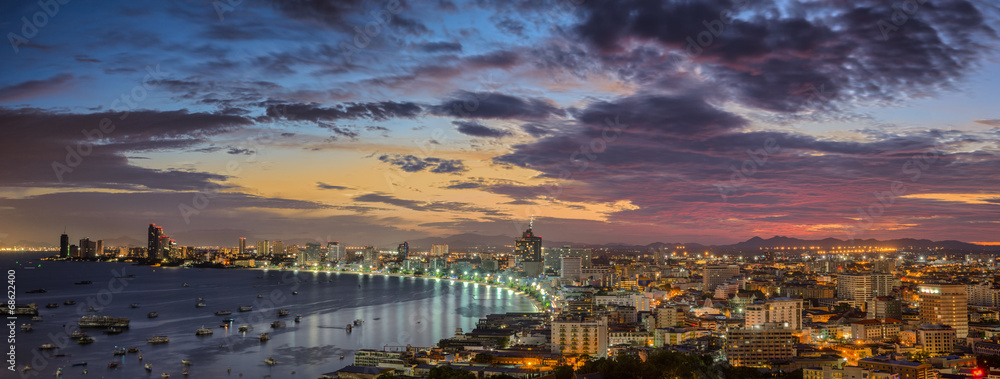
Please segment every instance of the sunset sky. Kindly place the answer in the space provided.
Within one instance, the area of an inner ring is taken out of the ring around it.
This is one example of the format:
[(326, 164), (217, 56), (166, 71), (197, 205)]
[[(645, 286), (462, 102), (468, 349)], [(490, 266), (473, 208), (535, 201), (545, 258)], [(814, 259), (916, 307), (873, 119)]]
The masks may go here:
[(141, 2), (72, 0), (64, 4), (17, 0), (0, 4), (0, 28), (7, 37), (0, 53), (0, 245), (30, 240), (55, 245), (65, 227), (72, 239), (128, 237), (144, 241), (147, 223), (158, 223), (181, 245), (235, 245), (237, 237), (389, 245), (409, 239), (465, 233), (515, 236), (534, 214), (536, 232), (548, 240), (587, 243), (664, 241), (720, 244), (776, 235), (804, 238), (918, 238), (1000, 242), (1000, 60), (997, 54), (1000, 12), (995, 1), (911, 1), (893, 9), (888, 1), (555, 1), (327, 1), (207, 0)]

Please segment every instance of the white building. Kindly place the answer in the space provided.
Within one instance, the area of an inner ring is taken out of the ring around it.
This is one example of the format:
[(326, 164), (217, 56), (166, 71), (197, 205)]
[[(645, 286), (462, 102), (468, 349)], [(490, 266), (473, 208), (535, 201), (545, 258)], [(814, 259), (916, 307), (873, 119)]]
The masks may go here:
[(745, 323), (746, 327), (759, 326), (770, 323), (776, 323), (781, 324), (793, 329), (798, 330), (802, 328), (802, 319), (803, 303), (801, 299), (781, 298), (774, 298), (763, 302), (759, 302), (748, 305), (746, 309)]
[(575, 281), (573, 282), (579, 281), (582, 275), (582, 257), (560, 257), (560, 268), (561, 278), (568, 280)]
[(608, 349), (608, 329), (606, 319), (602, 317), (595, 320), (557, 320), (552, 322), (551, 337), (551, 352), (559, 354), (567, 355), (580, 354), (595, 357), (607, 357)]

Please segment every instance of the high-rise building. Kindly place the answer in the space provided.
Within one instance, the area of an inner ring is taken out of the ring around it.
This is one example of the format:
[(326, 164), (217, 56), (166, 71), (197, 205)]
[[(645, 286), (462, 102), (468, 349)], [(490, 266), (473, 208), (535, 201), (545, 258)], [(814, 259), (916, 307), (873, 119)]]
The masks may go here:
[(96, 242), (96, 247), (95, 252), (96, 256), (103, 256), (104, 254), (104, 242), (103, 240), (99, 240), (97, 241)]
[(592, 268), (592, 249), (588, 248), (573, 248), (568, 245), (558, 248), (542, 248), (545, 269), (559, 269), (561, 264), (560, 259), (563, 257), (577, 257), (581, 258), (582, 268)]
[(956, 335), (956, 330), (950, 326), (942, 325), (920, 325), (917, 330), (917, 343), (922, 346), (922, 350), (928, 353), (932, 356), (947, 355), (951, 354), (955, 347)]
[(159, 228), (156, 224), (150, 223), (148, 230), (148, 242), (146, 258), (150, 260), (157, 260), (165, 258), (162, 254), (164, 249), (164, 237), (166, 237), (161, 226)]
[(404, 242), (398, 245), (397, 252), (397, 260), (400, 261), (404, 260), (408, 258), (409, 248), (408, 242), (404, 241)]
[(560, 274), (561, 278), (574, 281), (579, 281), (582, 274), (582, 259), (579, 257), (561, 257)]
[(309, 266), (318, 265), (322, 260), (324, 255), (320, 243), (306, 243), (305, 249), (298, 254), (296, 258), (297, 263), (301, 266)]
[(600, 317), (595, 319), (576, 318), (572, 319), (558, 319), (553, 321), (551, 325), (551, 351), (557, 354), (570, 355), (579, 354), (594, 357), (607, 357), (608, 349), (608, 326), (605, 317)]
[(887, 296), (879, 296), (873, 298), (867, 302), (866, 310), (867, 309), (866, 319), (878, 319), (889, 318), (902, 320), (902, 303), (900, 300)]
[(874, 261), (872, 271), (874, 273), (892, 273), (895, 269), (895, 265), (896, 261), (891, 259), (881, 259), (883, 260)]
[(921, 324), (936, 324), (949, 326), (955, 330), (956, 338), (963, 339), (968, 336), (968, 324), (967, 297), (965, 285), (955, 284), (924, 284), (919, 286), (920, 296), (919, 308)]
[(678, 307), (668, 306), (663, 306), (656, 309), (656, 328), (672, 328), (677, 326), (681, 321), (680, 313)]
[(432, 256), (447, 257), (449, 254), (449, 246), (446, 244), (431, 244), (431, 250), (430, 255)]
[(522, 274), (527, 277), (536, 277), (542, 274), (544, 267), (544, 263), (542, 257), (542, 237), (534, 235), (532, 230), (533, 224), (533, 219), (529, 224), (528, 228), (522, 235), (522, 237), (515, 240), (515, 249), (514, 254), (520, 262)]
[(64, 234), (61, 235), (60, 240), (60, 257), (63, 258), (68, 258), (69, 256), (69, 239), (68, 235), (64, 233)]
[(339, 242), (329, 242), (329, 240), (327, 244), (327, 248), (326, 261), (328, 262), (335, 263), (340, 261), (344, 259), (341, 253), (341, 247)]
[(864, 307), (866, 303), (874, 297), (881, 296), (887, 296), (892, 293), (894, 278), (892, 274), (876, 273), (866, 274), (841, 274), (837, 276), (837, 298), (840, 300), (845, 300), (855, 306)]
[(246, 238), (240, 236), (239, 241), (239, 249), (238, 251), (239, 255), (244, 255), (246, 252)]
[(255, 256), (258, 257), (269, 255), (271, 254), (271, 242), (267, 240), (257, 241), (256, 246), (256, 252)]
[(365, 246), (362, 252), (362, 260), (364, 268), (374, 270), (380, 268), (381, 263), (379, 257), (379, 252), (372, 246)]
[(84, 238), (79, 241), (79, 258), (92, 259), (96, 257), (96, 242), (92, 241), (88, 238)]
[(796, 353), (795, 345), (798, 339), (794, 334), (796, 330), (772, 324), (768, 324), (761, 326), (755, 326), (743, 328), (730, 328), (727, 332), (725, 344), (725, 353), (731, 366), (770, 367), (771, 362), (791, 359), (795, 357)]
[(776, 298), (751, 304), (746, 307), (745, 316), (745, 324), (747, 327), (756, 326), (761, 326), (770, 323), (775, 323), (780, 324), (786, 327), (798, 330), (802, 328), (802, 321), (803, 301), (800, 299), (782, 298)]
[(735, 276), (739, 275), (740, 270), (738, 265), (715, 265), (711, 266), (706, 266), (703, 271), (703, 291), (713, 291), (715, 287), (726, 282), (728, 280)]
[(272, 243), (271, 250), (271, 254), (276, 257), (283, 257), (285, 254), (286, 249), (285, 248), (285, 244), (280, 239), (279, 241), (275, 241)]

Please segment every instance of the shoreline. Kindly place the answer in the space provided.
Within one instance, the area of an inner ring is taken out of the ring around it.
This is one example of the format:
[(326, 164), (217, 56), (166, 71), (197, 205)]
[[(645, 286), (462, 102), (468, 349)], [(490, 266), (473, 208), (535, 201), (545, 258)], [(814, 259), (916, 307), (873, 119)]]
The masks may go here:
[(346, 270), (306, 270), (287, 268), (254, 267), (247, 269), (267, 271), (269, 270), (282, 271), (294, 271), (317, 272), (340, 273), (360, 275), (385, 276), (404, 277), (430, 280), (434, 279), (479, 284), (490, 286), (495, 286), (508, 289), (528, 300), (533, 307), (535, 313), (544, 312), (544, 305), (536, 299), (520, 290), (503, 285), (494, 283), (484, 283), (472, 280), (464, 279), (458, 279), (444, 278), (422, 275), (394, 273), (377, 273)]

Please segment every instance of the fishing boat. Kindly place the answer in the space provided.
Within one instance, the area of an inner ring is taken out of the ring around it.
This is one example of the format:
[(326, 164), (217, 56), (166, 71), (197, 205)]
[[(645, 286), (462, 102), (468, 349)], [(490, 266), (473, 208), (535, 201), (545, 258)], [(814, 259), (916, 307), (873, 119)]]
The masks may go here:
[(294, 318), (294, 322), (299, 323), (301, 321), (301, 317), (302, 316), (298, 315)]
[(248, 331), (253, 329), (253, 327), (249, 325), (240, 325), (238, 329), (239, 332), (248, 332)]
[(39, 350), (53, 350), (58, 348), (56, 345), (52, 344), (44, 344), (39, 347)]
[(144, 365), (144, 369), (147, 371), (152, 371), (152, 364), (150, 363), (148, 363)]
[(146, 343), (155, 344), (169, 343), (169, 338), (166, 336), (156, 336), (149, 338)]
[(281, 328), (286, 326), (286, 323), (282, 321), (275, 321), (271, 323), (271, 327), (276, 329), (277, 328)]
[(274, 357), (270, 357), (266, 359), (265, 358), (265, 363), (272, 366), (278, 364), (278, 361), (273, 358)]
[(130, 308), (138, 308), (141, 306), (137, 303), (132, 303), (131, 305), (130, 303)]
[(202, 302), (200, 302), (195, 305), (196, 308), (202, 308), (207, 306), (208, 305)]
[(182, 365), (186, 366), (190, 366), (191, 364), (190, 360), (184, 359), (182, 359)]
[(75, 301), (71, 300), (66, 300), (68, 301), (64, 301), (64, 305), (75, 305), (76, 303)]
[(224, 321), (222, 322), (227, 323), (231, 323), (235, 321), (233, 318), (227, 318), (222, 320)]
[(189, 373), (187, 369), (185, 368), (184, 370), (183, 368), (182, 375), (185, 376), (189, 375)]
[(248, 312), (253, 310), (253, 307), (251, 306), (240, 306), (238, 309), (239, 312)]
[(232, 313), (232, 311), (226, 310), (221, 310), (214, 313), (218, 316), (221, 315), (231, 315)]
[(257, 297), (258, 298), (263, 298), (263, 295), (262, 294), (258, 294)]
[(70, 338), (77, 339), (84, 337), (86, 337), (88, 335), (87, 333), (80, 330), (75, 330), (70, 334)]
[(213, 330), (208, 328), (204, 328), (204, 324), (201, 328), (197, 329), (195, 334), (198, 336), (210, 335), (213, 334)]
[(340, 355), (340, 359), (342, 360), (346, 357), (344, 355)]
[(126, 354), (126, 350), (123, 348), (124, 349), (119, 349), (114, 351), (113, 354), (115, 356), (122, 356)]
[(259, 338), (261, 342), (269, 341), (270, 337), (268, 333), (262, 333)]
[(135, 353), (139, 352), (139, 348), (137, 347), (129, 347), (128, 349), (127, 347), (127, 352), (130, 353)]
[(298, 292), (297, 291), (293, 291), (292, 294), (293, 295), (298, 295)]
[(189, 287), (188, 282), (187, 284), (186, 282), (182, 284), (182, 287)]
[(29, 365), (25, 365), (23, 369), (21, 370), (24, 372), (26, 372), (32, 370), (32, 367)]
[(353, 326), (351, 324), (347, 324), (346, 326), (346, 330), (349, 334), (350, 333), (352, 332)]
[(41, 316), (34, 316), (30, 319), (33, 321), (41, 321), (43, 320)]
[(123, 332), (123, 329), (114, 327), (108, 329), (103, 333), (110, 335), (114, 335), (119, 334)]
[(95, 339), (92, 337), (82, 337), (77, 340), (77, 342), (80, 344), (89, 344), (95, 342)]
[(158, 313), (156, 312), (149, 312), (147, 315), (148, 318), (154, 318), (158, 317)]
[(161, 374), (161, 378), (165, 378), (164, 379), (171, 377), (170, 376), (169, 374), (164, 372), (164, 373)]
[(55, 303), (50, 303), (46, 305), (46, 308), (58, 308), (59, 306), (59, 304)]
[(290, 312), (289, 311), (284, 309), (280, 309), (277, 313), (278, 316), (281, 317), (289, 315)]
[(363, 320), (359, 319), (357, 319), (353, 321), (353, 324), (356, 326), (360, 326), (363, 322)]

